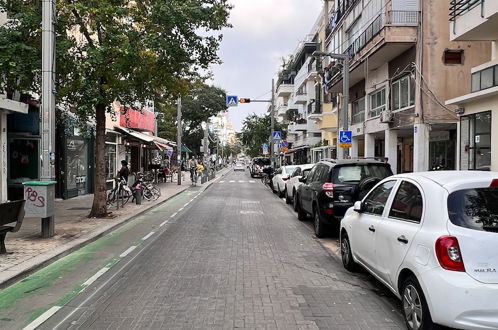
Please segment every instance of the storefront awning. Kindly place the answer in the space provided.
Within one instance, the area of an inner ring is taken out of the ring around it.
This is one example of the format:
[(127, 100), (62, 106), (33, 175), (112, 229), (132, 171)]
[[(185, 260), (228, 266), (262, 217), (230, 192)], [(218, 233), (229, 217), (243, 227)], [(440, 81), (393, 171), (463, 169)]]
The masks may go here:
[(117, 126), (114, 128), (121, 132), (131, 136), (141, 141), (146, 143), (150, 143), (153, 142), (155, 137), (153, 136), (138, 132), (130, 129)]
[(192, 153), (193, 153), (188, 147), (182, 144), (181, 151), (181, 152)]
[(309, 148), (311, 148), (307, 145), (303, 146), (302, 146), (291, 149), (284, 153), (287, 154), (285, 155), (292, 153), (297, 152), (297, 151)]

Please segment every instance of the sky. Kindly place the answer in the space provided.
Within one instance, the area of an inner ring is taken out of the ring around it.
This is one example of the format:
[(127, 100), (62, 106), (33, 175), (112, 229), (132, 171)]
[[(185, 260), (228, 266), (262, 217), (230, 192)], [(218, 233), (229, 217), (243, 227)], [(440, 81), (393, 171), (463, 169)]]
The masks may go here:
[[(282, 63), (282, 57), (286, 57), (294, 52), (300, 41), (305, 39), (306, 35), (311, 31), (323, 7), (323, 0), (231, 0), (234, 7), (231, 13), (230, 22), (234, 28), (224, 30), (219, 55), (224, 64), (213, 66), (213, 84), (226, 90), (228, 94), (246, 98), (271, 99), (271, 81), (276, 75)], [(229, 119), (233, 122), (235, 131), (240, 131), (245, 117), (252, 113), (261, 114), (267, 111), (267, 103), (251, 103), (249, 104), (240, 104), (236, 107), (231, 107), (229, 111)]]

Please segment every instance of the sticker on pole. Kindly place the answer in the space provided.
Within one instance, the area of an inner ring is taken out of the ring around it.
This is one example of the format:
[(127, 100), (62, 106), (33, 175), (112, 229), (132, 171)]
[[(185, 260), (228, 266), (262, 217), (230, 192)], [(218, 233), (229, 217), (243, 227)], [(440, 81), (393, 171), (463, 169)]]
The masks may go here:
[(274, 139), (272, 140), (282, 140), (282, 132), (280, 131), (274, 131), (273, 134), (272, 138)]
[(352, 131), (340, 131), (339, 136), (339, 146), (342, 148), (351, 148), (352, 146)]
[(229, 107), (234, 107), (238, 106), (238, 96), (226, 96), (226, 106)]

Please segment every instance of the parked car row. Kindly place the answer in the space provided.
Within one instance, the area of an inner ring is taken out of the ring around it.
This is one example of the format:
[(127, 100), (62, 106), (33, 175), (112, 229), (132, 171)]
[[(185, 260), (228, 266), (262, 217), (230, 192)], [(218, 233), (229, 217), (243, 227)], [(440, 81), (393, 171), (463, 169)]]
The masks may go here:
[(392, 291), (402, 302), (407, 329), (433, 329), (440, 325), (461, 329), (498, 329), (498, 173), (445, 171), (393, 175), (389, 165), (377, 161), (365, 160), (328, 160), (313, 164), (283, 167), (275, 172), (271, 188), (281, 196), (285, 196), (287, 204), (292, 201), (299, 220), (304, 221), (310, 216), (313, 220), (316, 237), (323, 237), (329, 232), (339, 234), (342, 262), (347, 271), (354, 272), (361, 266)]

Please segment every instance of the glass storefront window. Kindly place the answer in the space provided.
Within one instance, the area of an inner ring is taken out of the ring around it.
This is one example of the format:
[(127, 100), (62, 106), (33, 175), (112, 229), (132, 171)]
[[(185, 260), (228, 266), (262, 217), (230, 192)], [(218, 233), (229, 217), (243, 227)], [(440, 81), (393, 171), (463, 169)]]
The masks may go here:
[(67, 151), (67, 190), (78, 190), (78, 195), (82, 195), (87, 193), (88, 158), (87, 145), (85, 141), (80, 139), (68, 139), (66, 147)]
[(106, 179), (109, 180), (113, 180), (113, 179), (116, 175), (116, 145), (112, 144), (106, 144), (105, 150), (106, 172)]
[(39, 139), (20, 139), (14, 138), (9, 140), (8, 144), (9, 164), (8, 168), (9, 174), (9, 183), (21, 183), (29, 180), (38, 179), (39, 175)]

